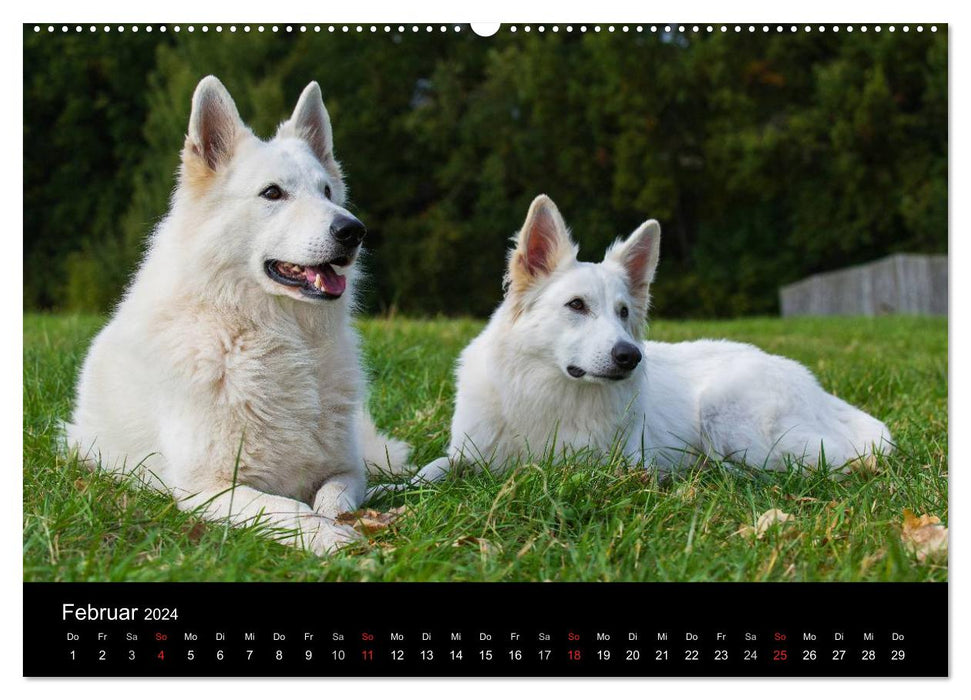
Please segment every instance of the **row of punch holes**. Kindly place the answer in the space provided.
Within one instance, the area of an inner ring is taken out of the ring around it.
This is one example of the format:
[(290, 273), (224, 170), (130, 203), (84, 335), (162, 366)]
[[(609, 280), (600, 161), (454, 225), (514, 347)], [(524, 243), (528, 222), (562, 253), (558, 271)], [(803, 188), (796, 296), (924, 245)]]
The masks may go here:
[[(535, 31), (539, 33), (552, 32), (617, 32), (686, 33), (771, 32), (826, 32), (882, 32), (883, 26), (852, 25), (806, 26), (776, 25), (566, 25), (535, 25), (509, 25), (506, 30), (511, 33)], [(438, 31), (442, 33), (448, 32), (450, 28), (455, 32), (463, 31), (461, 25), (322, 25), (231, 25), (201, 26), (188, 25), (183, 28), (190, 33), (198, 32), (207, 33), (212, 29), (219, 34), (226, 29), (231, 33), (267, 32), (364, 33), (392, 32), (405, 33), (409, 30), (413, 33)], [(184, 31), (181, 25), (166, 26), (134, 25), (127, 27), (123, 25), (104, 25), (101, 29), (105, 32), (166, 32), (170, 30), (177, 33)], [(45, 30), (49, 33), (74, 31), (79, 34), (85, 30), (81, 25), (48, 25)], [(900, 31), (911, 32), (911, 25), (889, 25), (885, 29), (890, 32)], [(40, 25), (34, 25), (33, 30), (37, 34), (45, 29)], [(87, 30), (93, 33), (99, 30), (98, 26), (90, 25)], [(913, 28), (919, 33), (925, 30), (924, 25), (917, 25)], [(930, 25), (929, 31), (938, 32), (937, 25)], [(473, 26), (474, 32), (483, 36), (492, 35), (477, 31)]]

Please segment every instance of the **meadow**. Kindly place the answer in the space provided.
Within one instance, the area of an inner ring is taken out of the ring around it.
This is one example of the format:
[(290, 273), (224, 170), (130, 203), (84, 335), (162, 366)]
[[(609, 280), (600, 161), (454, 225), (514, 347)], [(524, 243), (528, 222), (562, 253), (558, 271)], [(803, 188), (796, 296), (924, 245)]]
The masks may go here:
[[(178, 510), (169, 497), (118, 483), (57, 454), (56, 423), (70, 415), (74, 383), (87, 347), (105, 318), (98, 316), (26, 314), (24, 318), (23, 437), (23, 574), (27, 581), (906, 581), (947, 581), (947, 558), (919, 559), (900, 542), (904, 508), (948, 520), (948, 400), (946, 319), (904, 317), (804, 319), (753, 318), (728, 321), (653, 321), (648, 337), (668, 341), (725, 336), (800, 360), (816, 373), (825, 388), (887, 422), (898, 446), (895, 453), (841, 479), (816, 471), (763, 472), (704, 463), (660, 484), (650, 473), (610, 458), (581, 454), (561, 462), (543, 457), (501, 474), (470, 474), (386, 497), (369, 506), (384, 512), (404, 505), (404, 516), (358, 543), (324, 559), (271, 542), (255, 528), (233, 529)], [(454, 393), (452, 367), (457, 354), (483, 325), (473, 320), (414, 320), (391, 317), (359, 321), (371, 381), (370, 408), (379, 427), (414, 445), (414, 462), (419, 466), (444, 453)], [(786, 522), (753, 535), (759, 516), (775, 508), (791, 516)]]

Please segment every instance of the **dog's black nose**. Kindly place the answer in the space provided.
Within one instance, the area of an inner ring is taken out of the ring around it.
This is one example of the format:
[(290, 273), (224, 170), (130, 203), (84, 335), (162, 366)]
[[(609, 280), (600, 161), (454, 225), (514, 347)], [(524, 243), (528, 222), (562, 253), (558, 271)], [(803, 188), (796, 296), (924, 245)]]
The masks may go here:
[(349, 246), (355, 246), (361, 243), (367, 232), (364, 224), (352, 216), (342, 215), (338, 215), (331, 224), (330, 231), (335, 240), (344, 245)]
[(625, 370), (632, 370), (638, 365), (642, 358), (642, 355), (638, 347), (631, 343), (624, 341), (620, 341), (613, 346), (611, 353), (612, 357), (617, 366)]

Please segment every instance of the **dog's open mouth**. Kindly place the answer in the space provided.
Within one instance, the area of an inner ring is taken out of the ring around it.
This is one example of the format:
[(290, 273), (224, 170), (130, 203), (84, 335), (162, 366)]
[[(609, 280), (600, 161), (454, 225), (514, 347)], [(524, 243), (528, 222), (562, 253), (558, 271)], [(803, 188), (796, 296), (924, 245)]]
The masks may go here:
[(266, 261), (265, 268), (267, 275), (277, 283), (297, 288), (307, 297), (319, 299), (335, 299), (341, 297), (346, 288), (346, 278), (335, 270), (334, 266), (342, 267), (349, 265), (351, 261), (348, 257), (342, 257), (327, 262), (315, 265), (301, 265), (284, 261), (272, 260)]
[[(628, 371), (624, 372), (605, 374), (599, 374), (591, 373), (590, 376), (601, 379), (605, 379), (613, 381), (619, 381), (625, 379), (630, 376), (631, 372)], [(588, 372), (575, 365), (571, 365), (567, 367), (567, 371), (570, 376), (578, 379), (586, 376)]]

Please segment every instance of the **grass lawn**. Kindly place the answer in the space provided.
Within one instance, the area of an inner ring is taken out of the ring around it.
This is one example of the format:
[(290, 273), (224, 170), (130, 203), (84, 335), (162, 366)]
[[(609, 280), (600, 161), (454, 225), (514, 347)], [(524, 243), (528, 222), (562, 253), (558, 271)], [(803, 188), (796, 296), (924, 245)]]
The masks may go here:
[[(899, 541), (904, 509), (936, 515), (947, 525), (947, 325), (944, 319), (892, 317), (873, 319), (751, 319), (721, 322), (653, 322), (650, 338), (669, 341), (727, 336), (800, 360), (816, 373), (824, 387), (887, 422), (900, 448), (872, 473), (855, 473), (840, 481), (815, 473), (760, 473), (715, 467), (687, 473), (659, 486), (646, 472), (583, 456), (566, 464), (525, 464), (502, 475), (478, 474), (383, 499), (376, 507), (408, 506), (407, 515), (369, 540), (323, 560), (267, 540), (252, 529), (231, 529), (178, 511), (170, 498), (113, 482), (55, 454), (53, 438), (57, 421), (70, 415), (73, 385), (88, 344), (104, 320), (100, 317), (24, 316), (24, 579), (41, 581), (258, 580), (574, 580), (635, 581), (947, 580), (946, 559), (919, 561)], [(415, 462), (420, 465), (444, 453), (453, 398), (452, 365), (459, 351), (481, 328), (479, 321), (377, 319), (360, 322), (372, 383), (370, 405), (378, 425), (415, 446)], [(795, 516), (787, 525), (770, 528), (761, 539), (735, 533), (773, 507)]]

